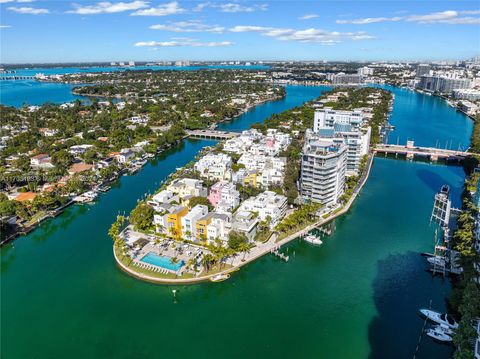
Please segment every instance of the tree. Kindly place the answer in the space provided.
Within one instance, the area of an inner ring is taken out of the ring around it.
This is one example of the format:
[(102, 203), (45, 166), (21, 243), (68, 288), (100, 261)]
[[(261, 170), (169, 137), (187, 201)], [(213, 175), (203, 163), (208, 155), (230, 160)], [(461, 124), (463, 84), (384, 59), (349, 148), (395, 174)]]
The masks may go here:
[(65, 169), (70, 166), (70, 165), (73, 161), (73, 155), (68, 152), (68, 151), (64, 149), (57, 152), (55, 152), (52, 156), (52, 163), (56, 166), (61, 167), (59, 168)]
[(97, 157), (97, 153), (93, 148), (89, 148), (82, 156), (83, 160), (87, 163), (90, 164), (94, 163), (94, 162)]
[(213, 209), (213, 207), (207, 197), (197, 196), (193, 197), (189, 200), (189, 207), (193, 208), (194, 206), (199, 205), (204, 205), (208, 207), (209, 211)]
[(8, 200), (5, 195), (1, 194), (7, 199), (1, 198), (0, 199), (0, 217), (9, 216), (13, 216), (16, 212), (16, 205), (14, 201)]
[(232, 250), (240, 251), (243, 245), (243, 244), (248, 243), (248, 239), (245, 234), (236, 231), (232, 231), (229, 233), (228, 244), (229, 248), (234, 249)]
[(142, 202), (137, 205), (137, 207), (131, 211), (129, 218), (129, 221), (136, 229), (145, 230), (151, 227), (153, 221), (154, 211), (152, 207), (144, 202)]

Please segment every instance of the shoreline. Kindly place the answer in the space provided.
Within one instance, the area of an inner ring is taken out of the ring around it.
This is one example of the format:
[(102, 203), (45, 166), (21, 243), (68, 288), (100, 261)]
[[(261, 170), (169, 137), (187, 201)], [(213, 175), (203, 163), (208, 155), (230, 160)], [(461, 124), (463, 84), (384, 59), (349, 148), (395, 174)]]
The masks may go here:
[[(67, 203), (49, 211), (40, 219), (35, 223), (27, 227), (22, 227), (9, 235), (5, 238), (0, 240), (0, 248), (21, 236), (24, 236), (36, 230), (42, 223), (51, 218), (54, 218), (62, 214), (64, 209), (77, 203), (70, 198)], [(227, 121), (235, 121), (239, 117), (258, 106), (268, 102), (279, 101), (286, 98), (286, 91), (281, 97), (277, 97), (260, 100), (254, 104), (246, 106), (245, 108), (239, 111), (239, 113)], [(186, 135), (174, 145), (166, 144), (162, 149), (158, 149), (154, 157), (147, 161), (154, 160), (163, 152), (179, 144), (191, 136)], [(119, 175), (102, 183), (101, 186), (119, 180), (127, 171), (119, 171)], [(220, 120), (211, 125), (215, 128), (226, 121), (224, 120)], [(140, 171), (135, 172), (129, 175), (134, 175)], [(93, 190), (90, 188), (83, 193)], [(99, 96), (89, 95), (92, 97), (97, 97)], [(207, 126), (205, 130), (210, 129)], [(144, 167), (142, 166), (140, 170)]]
[[(260, 245), (262, 248), (259, 253), (247, 258), (236, 265), (223, 271), (201, 277), (182, 279), (180, 278), (176, 279), (162, 278), (150, 276), (142, 273), (139, 273), (125, 266), (117, 256), (115, 252), (115, 245), (113, 245), (113, 253), (117, 266), (125, 273), (137, 279), (146, 281), (151, 283), (165, 285), (177, 285), (186, 284), (184, 285), (199, 284), (208, 281), (215, 276), (223, 274), (229, 274), (238, 270), (242, 267), (270, 253), (275, 248), (279, 248), (297, 239), (318, 227), (324, 225), (337, 218), (347, 213), (350, 209), (369, 178), (375, 155), (371, 152), (368, 158), (367, 166), (359, 182), (355, 188), (349, 201), (339, 210), (326, 218), (322, 218), (302, 229), (301, 229), (277, 242), (276, 239), (270, 240)], [(274, 233), (271, 238), (275, 237)]]

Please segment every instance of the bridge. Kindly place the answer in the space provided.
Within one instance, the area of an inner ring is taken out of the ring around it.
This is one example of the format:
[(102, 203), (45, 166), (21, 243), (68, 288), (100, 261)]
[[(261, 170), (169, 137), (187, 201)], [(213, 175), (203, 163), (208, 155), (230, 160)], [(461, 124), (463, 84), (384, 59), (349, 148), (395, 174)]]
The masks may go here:
[(458, 151), (446, 149), (442, 149), (433, 147), (422, 147), (414, 146), (413, 141), (407, 141), (407, 145), (382, 144), (378, 144), (374, 149), (374, 154), (383, 154), (386, 156), (390, 154), (397, 156), (399, 155), (406, 156), (407, 159), (413, 159), (416, 157), (424, 158), (428, 158), (432, 161), (438, 161), (439, 159), (443, 159), (447, 160), (452, 159), (460, 160), (472, 154), (465, 151)]
[(35, 76), (0, 76), (0, 81), (8, 81), (25, 80), (32, 80), (36, 79)]
[(241, 134), (237, 132), (233, 132), (214, 130), (209, 129), (205, 130), (189, 130), (185, 131), (188, 138), (189, 137), (200, 138), (217, 139), (224, 140), (236, 137), (240, 135)]

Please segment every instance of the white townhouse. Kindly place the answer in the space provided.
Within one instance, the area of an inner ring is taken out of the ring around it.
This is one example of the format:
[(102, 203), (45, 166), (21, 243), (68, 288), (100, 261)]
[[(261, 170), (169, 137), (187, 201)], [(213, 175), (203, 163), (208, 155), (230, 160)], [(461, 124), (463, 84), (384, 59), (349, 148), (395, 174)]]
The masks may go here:
[(187, 178), (179, 178), (181, 179), (176, 179), (172, 181), (172, 183), (165, 188), (177, 195), (182, 199), (189, 197), (198, 197), (196, 196), (207, 197), (207, 189), (204, 185), (202, 180)]
[(281, 221), (281, 219), (285, 216), (287, 208), (287, 197), (283, 196), (271, 191), (265, 191), (254, 197), (251, 197), (243, 202), (237, 211), (246, 211), (254, 213), (258, 213), (258, 218), (261, 220), (265, 220), (270, 216), (270, 228), (272, 228)]
[(208, 154), (204, 156), (198, 161), (195, 163), (194, 168), (199, 172), (201, 176), (209, 179), (220, 180), (230, 180), (231, 176), (231, 169), (232, 161), (231, 157), (225, 154), (222, 153), (218, 154)]
[(196, 224), (198, 220), (202, 218), (208, 214), (208, 207), (204, 205), (196, 205), (184, 216), (181, 219), (182, 233), (184, 238), (190, 240), (194, 240), (196, 231)]

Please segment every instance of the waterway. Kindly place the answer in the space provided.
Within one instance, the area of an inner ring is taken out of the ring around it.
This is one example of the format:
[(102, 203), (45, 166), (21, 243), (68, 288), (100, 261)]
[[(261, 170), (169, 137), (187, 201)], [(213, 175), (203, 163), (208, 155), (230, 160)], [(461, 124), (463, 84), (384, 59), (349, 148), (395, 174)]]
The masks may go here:
[[(84, 99), (83, 97), (74, 95), (71, 90), (75, 85), (59, 83), (42, 82), (35, 80), (10, 80), (8, 81), (0, 81), (0, 103), (9, 106), (20, 107), (24, 105), (40, 105), (49, 102), (59, 104), (74, 101), (77, 99)], [(268, 69), (268, 66), (259, 65), (251, 66), (237, 66), (233, 65), (225, 66), (217, 65), (215, 66), (188, 66), (184, 67), (168, 66), (147, 66), (125, 67), (64, 67), (15, 69), (15, 74), (5, 74), (0, 76), (4, 77), (23, 76), (34, 76), (39, 73), (47, 75), (82, 73), (114, 72), (147, 70), (158, 71), (162, 70), (183, 71), (191, 71), (203, 69), (234, 69), (257, 70)]]
[[(141, 196), (156, 189), (161, 181), (176, 168), (188, 162), (202, 148), (215, 142), (189, 140), (166, 152), (135, 176), (122, 177), (111, 191), (101, 196), (96, 204), (70, 207), (58, 218), (46, 222), (37, 230), (2, 248), (0, 277), (1, 303), (0, 339), (2, 344), (2, 358), (154, 358), (159, 357), (236, 358), (409, 358), (413, 355), (422, 326), (417, 310), (432, 301), (432, 307), (442, 311), (445, 307), (444, 299), (450, 292), (449, 282), (428, 275), (425, 260), (417, 253), (432, 250), (434, 228), (428, 223), (434, 194), (445, 182), (451, 186), (454, 205), (458, 206), (464, 176), (462, 168), (376, 158), (369, 180), (349, 213), (336, 221), (336, 230), (319, 248), (297, 241), (286, 247), (291, 258), (287, 264), (272, 256), (266, 256), (242, 269), (223, 283), (168, 287), (141, 282), (126, 275), (115, 266), (111, 241), (106, 233), (116, 214), (130, 211)], [(417, 118), (407, 115), (413, 112), (426, 118), (435, 98), (425, 96), (423, 107), (413, 99), (395, 102), (392, 120), (400, 134), (411, 128), (416, 141), (427, 143), (436, 137), (454, 136), (464, 143), (468, 143), (469, 134), (464, 128), (470, 121), (445, 104), (438, 103), (438, 114), (428, 134), (415, 131)], [(223, 128), (242, 129), (268, 115), (299, 104), (293, 97), (302, 102), (317, 96), (322, 89), (309, 87), (288, 87), (285, 100), (264, 104)], [(450, 347), (436, 344), (424, 337), (416, 358), (448, 358), (452, 353)], [(436, 130), (445, 126), (450, 127), (449, 135)], [(401, 96), (424, 96), (409, 91)], [(172, 288), (178, 289), (176, 301), (172, 295)]]

